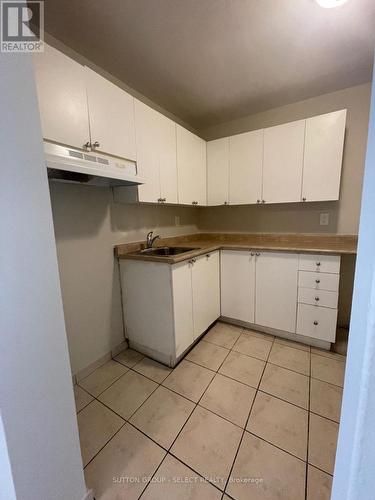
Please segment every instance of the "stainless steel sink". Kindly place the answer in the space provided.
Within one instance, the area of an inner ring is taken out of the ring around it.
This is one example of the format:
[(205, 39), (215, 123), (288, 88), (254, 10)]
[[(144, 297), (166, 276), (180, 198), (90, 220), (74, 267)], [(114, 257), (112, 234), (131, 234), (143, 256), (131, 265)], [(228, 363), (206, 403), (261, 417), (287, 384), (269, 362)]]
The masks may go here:
[(197, 248), (179, 247), (158, 247), (154, 248), (150, 248), (141, 250), (140, 251), (134, 253), (137, 255), (162, 256), (172, 256), (177, 255), (195, 250), (199, 249)]

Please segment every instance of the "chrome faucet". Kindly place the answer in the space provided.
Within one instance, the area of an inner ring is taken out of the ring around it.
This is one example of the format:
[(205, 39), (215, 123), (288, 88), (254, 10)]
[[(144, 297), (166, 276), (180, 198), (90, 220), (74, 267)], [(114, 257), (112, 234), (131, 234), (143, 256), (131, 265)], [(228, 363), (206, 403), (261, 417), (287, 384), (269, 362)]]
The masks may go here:
[(153, 237), (153, 231), (151, 231), (147, 234), (146, 241), (146, 247), (148, 248), (152, 248), (153, 245), (156, 240), (160, 238), (159, 234)]

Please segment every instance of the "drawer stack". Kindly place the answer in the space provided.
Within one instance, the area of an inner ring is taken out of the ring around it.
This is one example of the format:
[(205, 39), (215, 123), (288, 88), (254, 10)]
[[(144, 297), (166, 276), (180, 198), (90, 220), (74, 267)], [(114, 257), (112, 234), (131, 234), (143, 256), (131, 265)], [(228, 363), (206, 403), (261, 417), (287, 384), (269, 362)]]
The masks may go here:
[(330, 342), (335, 342), (337, 319), (338, 296), (340, 273), (340, 256), (322, 255), (308, 255), (307, 254), (299, 256), (298, 286), (298, 298), (297, 321), (296, 333), (302, 335)]

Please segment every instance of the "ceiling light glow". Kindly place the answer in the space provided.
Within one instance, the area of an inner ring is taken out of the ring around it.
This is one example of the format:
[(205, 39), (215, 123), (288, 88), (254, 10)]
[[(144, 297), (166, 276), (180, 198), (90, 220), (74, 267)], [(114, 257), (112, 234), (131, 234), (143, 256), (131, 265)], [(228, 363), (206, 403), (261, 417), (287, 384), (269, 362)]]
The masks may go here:
[(317, 4), (324, 8), (331, 8), (340, 6), (346, 3), (348, 1), (346, 0), (316, 0)]

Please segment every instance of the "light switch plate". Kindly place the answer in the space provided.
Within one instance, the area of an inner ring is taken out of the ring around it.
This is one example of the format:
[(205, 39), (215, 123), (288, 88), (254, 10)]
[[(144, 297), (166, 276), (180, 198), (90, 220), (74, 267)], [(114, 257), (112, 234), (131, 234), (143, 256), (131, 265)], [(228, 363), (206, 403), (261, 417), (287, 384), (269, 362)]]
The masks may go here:
[(320, 225), (326, 226), (329, 225), (329, 213), (320, 213)]

